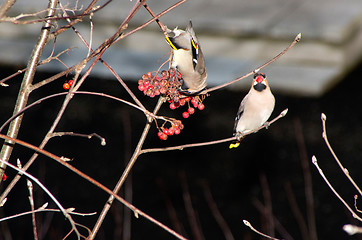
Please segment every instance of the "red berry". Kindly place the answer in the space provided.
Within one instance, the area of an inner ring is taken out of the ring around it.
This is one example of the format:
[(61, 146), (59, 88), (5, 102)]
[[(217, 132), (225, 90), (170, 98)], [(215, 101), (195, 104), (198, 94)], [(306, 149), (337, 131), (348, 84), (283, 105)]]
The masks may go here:
[(143, 84), (145, 85), (143, 86), (149, 86), (150, 84), (150, 82), (146, 80), (145, 80)]
[(155, 93), (153, 92), (148, 96), (152, 98), (155, 97)]
[(154, 92), (155, 95), (160, 95), (160, 90), (158, 89), (157, 88)]
[(180, 98), (180, 102), (179, 100), (181, 106), (185, 105), (186, 101), (183, 97), (181, 100)]
[(166, 85), (167, 84), (167, 80), (164, 80), (160, 81), (160, 86), (162, 86), (162, 87)]
[(6, 181), (7, 177), (8, 176), (4, 173), (2, 177), (2, 180), (5, 181)]
[(169, 129), (165, 128), (164, 130), (163, 128), (163, 133), (167, 135), (169, 134)]
[(141, 78), (139, 81), (138, 79), (138, 84), (141, 85), (143, 84), (143, 80)]
[(179, 128), (175, 128), (174, 134), (175, 133), (176, 135), (180, 134), (181, 130)]
[(152, 73), (150, 72), (148, 72), (147, 75), (148, 78), (152, 78)]
[(172, 136), (174, 134), (175, 130), (171, 127), (172, 128), (168, 129), (168, 135)]
[(158, 137), (162, 140), (167, 140), (167, 135), (162, 132), (158, 132)]
[(140, 91), (144, 91), (145, 90), (145, 86), (143, 85), (139, 85), (138, 88)]
[(163, 88), (160, 88), (160, 93), (162, 94), (166, 94), (167, 92), (166, 88), (165, 87), (161, 87)]
[(68, 82), (70, 86), (73, 84), (73, 80), (69, 80)]
[(161, 73), (162, 76), (165, 77), (167, 76), (167, 71), (165, 70), (164, 69)]
[(183, 112), (182, 116), (184, 117), (182, 118), (188, 118), (189, 117), (189, 113), (187, 112)]
[(69, 83), (64, 83), (63, 85), (63, 89), (66, 90), (68, 90), (70, 87)]
[(170, 109), (174, 110), (175, 108), (176, 110), (176, 107), (174, 103), (171, 103), (170, 105)]
[(154, 88), (154, 86), (150, 85), (146, 88), (151, 89), (153, 90)]
[(193, 114), (195, 111), (195, 109), (191, 107), (189, 109), (188, 107), (188, 112), (189, 114)]
[(205, 106), (202, 102), (198, 107), (199, 110), (203, 110), (205, 107)]

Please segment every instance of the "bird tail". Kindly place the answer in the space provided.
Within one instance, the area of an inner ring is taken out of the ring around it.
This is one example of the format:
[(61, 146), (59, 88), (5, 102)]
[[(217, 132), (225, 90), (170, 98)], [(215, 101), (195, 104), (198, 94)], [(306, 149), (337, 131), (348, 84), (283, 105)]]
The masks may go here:
[(240, 145), (240, 142), (238, 141), (234, 141), (236, 142), (232, 142), (229, 146), (229, 149), (236, 148)]

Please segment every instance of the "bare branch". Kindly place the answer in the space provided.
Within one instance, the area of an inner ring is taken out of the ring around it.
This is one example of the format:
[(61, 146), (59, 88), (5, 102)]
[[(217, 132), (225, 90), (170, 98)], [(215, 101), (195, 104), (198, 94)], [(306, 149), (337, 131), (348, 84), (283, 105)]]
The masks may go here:
[(62, 212), (64, 216), (68, 219), (71, 224), (72, 228), (76, 233), (78, 237), (78, 239), (80, 239), (80, 235), (75, 225), (75, 223), (71, 216), (69, 214), (62, 206), (59, 202), (49, 190), (37, 179), (30, 174), (15, 166), (1, 159), (0, 158), (0, 162), (12, 168), (26, 176), (36, 183), (39, 187), (41, 187), (44, 191), (55, 203)]
[[(36, 69), (36, 66), (47, 42), (52, 22), (48, 19), (43, 26), (37, 43), (33, 50), (28, 63), (27, 70), (25, 73), (19, 92), (13, 113), (15, 114), (23, 109), (26, 105), (31, 91), (29, 89), (32, 84)], [(8, 130), (7, 135), (12, 138), (16, 138), (18, 134), (22, 121), (22, 114), (20, 116), (12, 121), (10, 125)], [(3, 146), (0, 153), (0, 160), (8, 161), (12, 152), (13, 148), (13, 142), (6, 142)], [(52, 16), (55, 12), (54, 8), (56, 7), (58, 0), (49, 0), (48, 6), (49, 10), (47, 14), (48, 16)], [(1, 184), (3, 174), (6, 167), (3, 162), (0, 166), (0, 182)]]
[[(223, 139), (206, 142), (188, 144), (170, 147), (163, 148), (159, 148), (145, 149), (141, 150), (140, 154), (151, 152), (171, 151), (172, 150), (182, 150), (186, 148), (195, 147), (205, 146), (223, 143), (232, 141), (236, 140), (236, 137), (231, 137)], [(278, 116), (269, 122), (268, 125), (272, 124), (279, 119), (283, 117), (287, 114), (288, 109), (283, 110)], [(256, 132), (266, 127), (266, 125), (264, 125), (252, 131), (245, 134), (243, 135), (246, 136)]]
[(234, 80), (224, 84), (202, 91), (200, 94), (205, 94), (222, 88), (237, 82), (251, 75), (256, 73), (265, 67), (278, 59), (288, 51), (297, 43), (300, 41), (301, 37), (301, 33), (299, 33), (291, 44), (285, 49), (272, 59), (257, 68), (251, 72), (250, 72), (247, 74)]
[(37, 228), (36, 223), (36, 219), (34, 210), (35, 210), (34, 204), (33, 191), (33, 186), (30, 180), (27, 179), (27, 185), (29, 193), (29, 200), (31, 208), (32, 214), (32, 220), (33, 228), (34, 240), (38, 240)]
[(362, 197), (362, 192), (358, 185), (357, 185), (353, 179), (350, 175), (348, 169), (347, 169), (343, 166), (335, 153), (328, 140), (326, 126), (326, 120), (327, 118), (325, 114), (323, 113), (322, 112), (321, 116), (323, 131), (322, 136), (328, 148), (331, 153), (342, 171), (355, 188)]
[(359, 234), (361, 234), (362, 232), (362, 227), (354, 226), (356, 225), (347, 224), (343, 226), (343, 230), (350, 235)]
[(306, 211), (308, 227), (308, 231), (306, 233), (309, 235), (307, 239), (312, 240), (318, 240), (317, 234), (316, 221), (315, 217), (314, 204), (314, 200), (312, 184), (312, 179), (311, 172), (309, 164), (310, 164), (307, 155), (307, 149), (305, 143), (302, 126), (300, 119), (295, 119), (294, 123), (295, 129), (295, 133), (298, 146), (299, 150), (300, 158), (303, 174), (305, 187), (304, 188), (306, 203)]
[(11, 7), (15, 4), (16, 0), (5, 0), (1, 6), (0, 7), (0, 18), (4, 18), (2, 17), (9, 11)]
[(317, 159), (313, 154), (312, 158), (312, 162), (316, 167), (318, 169), (319, 173), (322, 177), (328, 186), (337, 197), (345, 206), (350, 212), (351, 213), (353, 217), (362, 222), (362, 218), (359, 217), (353, 210), (345, 201), (338, 193), (333, 187), (328, 180), (324, 174), (322, 170), (319, 166), (317, 160)]
[[(26, 215), (33, 214), (31, 213), (49, 212), (61, 212), (61, 210), (57, 209), (47, 209), (43, 206), (37, 209), (32, 211), (24, 212), (14, 215), (6, 217), (0, 219), (0, 222), (6, 221), (12, 219)], [(91, 216), (97, 214), (96, 212), (90, 213), (82, 213), (74, 212), (74, 208), (70, 209), (65, 209), (69, 214), (81, 216)]]
[(71, 136), (83, 137), (85, 138), (92, 139), (90, 138), (94, 137), (98, 138), (101, 142), (102, 147), (103, 146), (107, 145), (106, 144), (105, 138), (102, 137), (96, 133), (88, 134), (83, 134), (71, 132), (55, 132), (48, 137), (61, 137), (66, 135)]
[[(61, 158), (43, 149), (37, 147), (31, 144), (25, 142), (18, 139), (13, 139), (5, 135), (0, 134), (0, 138), (13, 141), (13, 142), (35, 151), (54, 160), (65, 167), (72, 171), (84, 179), (111, 195), (116, 199), (129, 208), (134, 212), (135, 217), (142, 216), (158, 226), (162, 228), (173, 235), (179, 239), (188, 240), (168, 227), (150, 216), (129, 203), (105, 186), (84, 173), (80, 171), (76, 168), (62, 160)], [(17, 168), (14, 166), (16, 170), (32, 179), (35, 183), (39, 181), (35, 178), (21, 169)], [(0, 161), (5, 163), (7, 165), (12, 165), (1, 160)]]
[(258, 234), (264, 237), (274, 240), (280, 240), (280, 239), (269, 236), (257, 230), (251, 225), (249, 221), (245, 220), (243, 220), (243, 223), (253, 231)]
[(206, 183), (202, 185), (203, 187), (204, 194), (205, 198), (210, 210), (219, 226), (221, 229), (224, 235), (226, 240), (233, 240), (235, 239), (230, 229), (230, 228), (222, 215), (212, 195), (209, 185)]
[[(148, 116), (148, 120), (139, 141), (135, 150), (130, 160), (122, 174), (122, 175), (114, 188), (113, 192), (117, 194), (121, 188), (128, 175), (136, 161), (141, 153), (141, 150), (144, 142), (148, 134), (152, 122), (152, 118)], [(94, 239), (99, 229), (102, 224), (104, 219), (108, 212), (114, 200), (114, 196), (112, 195), (111, 195), (104, 206), (102, 211), (92, 231), (92, 235), (88, 237), (91, 239)], [(164, 102), (166, 100), (162, 97), (160, 97), (156, 106), (153, 112), (153, 114), (157, 114), (157, 113)]]

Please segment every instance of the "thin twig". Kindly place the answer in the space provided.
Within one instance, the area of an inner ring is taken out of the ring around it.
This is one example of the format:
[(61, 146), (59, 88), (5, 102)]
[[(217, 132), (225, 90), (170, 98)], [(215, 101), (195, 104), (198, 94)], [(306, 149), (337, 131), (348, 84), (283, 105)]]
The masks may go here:
[(360, 208), (357, 207), (357, 203), (358, 195), (355, 195), (354, 198), (354, 206), (357, 212), (362, 213), (362, 211), (358, 209)]
[(260, 177), (260, 183), (262, 191), (263, 198), (264, 200), (264, 205), (265, 205), (263, 214), (265, 218), (266, 224), (266, 226), (264, 230), (269, 235), (274, 236), (275, 234), (274, 230), (275, 228), (274, 220), (273, 216), (272, 205), (272, 199), (270, 190), (268, 182), (265, 174), (261, 174)]
[(33, 228), (34, 240), (38, 240), (37, 228), (36, 223), (36, 219), (34, 210), (35, 210), (34, 204), (33, 191), (33, 186), (30, 180), (27, 179), (27, 185), (29, 192), (29, 200), (31, 208), (32, 214), (32, 222)]
[(222, 88), (235, 83), (251, 75), (256, 73), (262, 69), (263, 68), (280, 58), (283, 55), (297, 43), (300, 41), (301, 37), (301, 33), (299, 33), (291, 44), (285, 49), (272, 59), (247, 74), (236, 79), (227, 83), (211, 88), (205, 90), (200, 93), (201, 94), (205, 94)]
[[(139, 156), (144, 142), (147, 136), (152, 122), (152, 118), (148, 116), (148, 120), (139, 141), (135, 150), (129, 162), (116, 185), (113, 190), (113, 192), (117, 194), (121, 188), (128, 175)], [(112, 195), (111, 195), (105, 204), (101, 213), (92, 231), (92, 235), (88, 237), (90, 238), (88, 239), (94, 239), (108, 212), (114, 200), (114, 196)], [(163, 97), (160, 97), (153, 112), (153, 114), (157, 114), (157, 113), (165, 100)]]
[[(92, 1), (84, 11), (80, 14), (76, 16), (74, 16), (75, 18), (72, 22), (65, 26), (63, 26), (51, 34), (49, 39), (51, 40), (71, 27), (77, 23), (83, 20), (82, 16), (86, 16), (89, 14), (100, 10), (110, 3), (113, 0), (109, 0), (102, 5), (97, 7), (94, 7), (95, 5), (99, 0), (92, 0)], [(64, 18), (65, 17), (61, 18), (64, 19)]]
[(343, 230), (350, 235), (359, 234), (361, 234), (362, 232), (362, 227), (354, 226), (356, 225), (347, 224), (343, 226)]
[(328, 180), (324, 174), (322, 170), (319, 166), (317, 160), (317, 159), (313, 154), (312, 158), (312, 162), (316, 167), (318, 169), (319, 173), (322, 177), (328, 186), (337, 197), (345, 206), (350, 212), (351, 213), (353, 217), (362, 222), (362, 218), (359, 217), (353, 210), (344, 200), (333, 187)]
[[(23, 216), (34, 213), (47, 212), (61, 212), (61, 210), (57, 209), (46, 209), (42, 207), (32, 211), (24, 212), (14, 215), (6, 217), (0, 219), (0, 222), (6, 221), (12, 219)], [(96, 212), (90, 213), (81, 213), (75, 212), (71, 209), (65, 209), (69, 214), (81, 216), (91, 216), (97, 214)]]
[[(161, 116), (158, 116), (148, 111), (143, 109), (136, 105), (127, 101), (107, 94), (94, 92), (82, 91), (74, 91), (76, 92), (72, 92), (72, 94), (91, 95), (104, 97), (108, 98), (124, 103), (141, 111), (147, 116), (150, 117), (157, 119), (166, 120), (166, 118)], [(23, 113), (27, 110), (41, 103), (46, 100), (48, 100), (52, 98), (69, 94), (68, 92), (61, 92), (63, 93), (58, 93), (47, 96), (36, 101), (30, 104), (14, 115), (5, 122), (0, 128), (0, 133), (5, 128), (7, 124), (8, 124), (14, 119)]]
[(280, 240), (280, 239), (269, 236), (257, 230), (251, 225), (249, 221), (245, 220), (243, 220), (243, 223), (253, 231), (258, 234), (264, 237), (274, 240)]
[(300, 119), (295, 119), (294, 123), (296, 139), (298, 145), (300, 157), (301, 165), (303, 173), (305, 187), (304, 187), (306, 203), (306, 213), (307, 217), (308, 229), (309, 240), (318, 240), (317, 232), (315, 215), (314, 204), (314, 200), (312, 184), (312, 178), (308, 159), (307, 154), (307, 149), (305, 145), (305, 141), (303, 133), (302, 126)]
[(3, 18), (5, 15), (15, 3), (17, 1), (15, 0), (8, 0), (4, 1), (2, 5), (0, 7), (0, 18)]
[[(186, 148), (195, 147), (205, 146), (223, 143), (232, 141), (236, 140), (236, 137), (231, 137), (223, 139), (206, 142), (187, 144), (177, 146), (162, 148), (157, 148), (145, 149), (141, 150), (140, 154), (142, 154), (152, 152), (170, 151), (173, 150), (182, 150)], [(268, 126), (269, 126), (279, 119), (283, 117), (287, 114), (288, 110), (289, 109), (285, 109), (275, 118), (269, 122)], [(266, 125), (262, 125), (262, 126), (252, 131), (245, 134), (243, 135), (246, 136), (256, 132), (266, 127)]]
[[(0, 133), (0, 138), (6, 140), (10, 140), (17, 144), (18, 144), (35, 151), (54, 160), (63, 166), (67, 168), (89, 182), (101, 189), (105, 192), (111, 195), (120, 202), (129, 208), (134, 212), (135, 217), (142, 216), (151, 222), (162, 228), (173, 235), (179, 239), (188, 240), (168, 227), (129, 203), (105, 186), (84, 173), (80, 171), (76, 168), (62, 160), (62, 158), (55, 155), (45, 150), (23, 141), (18, 139), (14, 139)], [(23, 175), (24, 173), (23, 169), (19, 171), (21, 171)], [(5, 163), (8, 165), (10, 163)]]
[(362, 197), (362, 192), (358, 185), (357, 185), (353, 179), (350, 175), (348, 169), (347, 169), (343, 166), (335, 153), (328, 140), (326, 126), (326, 120), (327, 118), (325, 114), (323, 113), (322, 112), (321, 116), (323, 131), (322, 136), (328, 148), (331, 153), (342, 171), (355, 188)]
[(226, 240), (233, 240), (235, 239), (230, 229), (230, 228), (222, 215), (212, 195), (209, 185), (206, 183), (201, 186), (203, 186), (204, 196), (211, 212), (222, 231), (224, 235)]
[(15, 166), (1, 159), (0, 158), (0, 162), (1, 162), (12, 168), (17, 171), (26, 176), (36, 183), (39, 187), (41, 187), (44, 191), (54, 202), (62, 212), (64, 216), (68, 219), (71, 225), (73, 230), (74, 230), (78, 237), (79, 240), (80, 238), (80, 234), (77, 229), (74, 221), (67, 211), (66, 211), (60, 203), (54, 196), (40, 181), (30, 174)]
[[(59, 53), (55, 56), (49, 56), (48, 58), (41, 61), (36, 65), (39, 66), (48, 63), (53, 60), (57, 60), (62, 63), (63, 62), (59, 59), (59, 55), (60, 56), (65, 53), (70, 51), (74, 47), (69, 47), (71, 48), (66, 49)], [(21, 69), (7, 77), (0, 80), (0, 85), (5, 86), (7, 86), (7, 84), (3, 83), (10, 79), (26, 71), (27, 69), (28, 68), (24, 68), (22, 69)]]
[[(273, 213), (273, 220), (275, 224), (275, 227), (278, 232), (284, 239), (293, 240), (295, 239), (290, 235), (290, 234), (279, 221)], [(257, 208), (260, 213), (264, 212), (265, 210), (266, 212), (265, 207), (259, 200), (255, 198), (253, 201), (253, 205)]]
[(284, 184), (284, 189), (286, 193), (286, 196), (292, 212), (297, 222), (301, 235), (303, 240), (309, 240), (309, 230), (306, 223), (302, 213), (300, 209), (296, 200), (296, 198), (290, 183), (289, 181)]
[(106, 144), (105, 138), (101, 137), (100, 135), (96, 133), (88, 134), (83, 134), (71, 132), (54, 132), (48, 137), (60, 137), (68, 135), (66, 136), (71, 136), (82, 137), (90, 139), (93, 137), (94, 137), (98, 138), (101, 142), (102, 147), (103, 146), (107, 145)]
[(193, 207), (190, 193), (187, 181), (185, 172), (181, 171), (179, 175), (182, 188), (183, 196), (184, 203), (187, 215), (188, 221), (189, 224), (193, 235), (195, 240), (203, 240), (205, 239), (202, 232), (201, 226), (198, 221), (196, 216), (196, 212)]
[(177, 212), (171, 200), (169, 195), (168, 195), (164, 184), (161, 178), (157, 178), (156, 182), (162, 193), (162, 195), (164, 199), (166, 207), (167, 208), (170, 219), (173, 225), (173, 226), (177, 232), (184, 232), (184, 228), (179, 218), (178, 217)]

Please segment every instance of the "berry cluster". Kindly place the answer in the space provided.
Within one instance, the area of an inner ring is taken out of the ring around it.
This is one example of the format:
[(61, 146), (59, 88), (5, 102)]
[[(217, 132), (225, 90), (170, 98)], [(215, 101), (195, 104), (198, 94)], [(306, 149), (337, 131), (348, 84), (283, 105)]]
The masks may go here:
[(150, 97), (154, 97), (161, 94), (169, 96), (171, 99), (176, 98), (179, 96), (178, 90), (181, 85), (180, 80), (182, 77), (180, 73), (172, 69), (168, 70), (168, 71), (164, 70), (160, 73), (156, 72), (154, 76), (152, 72), (145, 73), (138, 82), (139, 85), (138, 88), (141, 91), (146, 95)]
[(64, 83), (63, 85), (63, 89), (65, 90), (69, 90), (70, 86), (73, 84), (73, 80), (69, 80), (69, 81)]
[[(203, 110), (206, 106), (202, 103), (206, 95), (188, 96), (183, 95), (179, 90), (181, 86), (182, 75), (175, 69), (171, 69), (167, 70), (163, 70), (161, 73), (157, 72), (149, 72), (141, 77), (143, 78), (138, 81), (138, 89), (148, 96), (153, 98), (154, 97), (161, 94), (167, 97), (169, 104), (170, 109), (174, 110), (175, 109), (185, 105), (188, 106), (187, 111), (182, 113), (183, 118), (188, 118), (192, 114), (194, 114), (196, 109)], [(168, 136), (179, 135), (184, 126), (179, 120), (170, 120), (172, 126), (170, 128), (166, 128), (163, 126), (159, 128), (158, 137), (162, 140), (167, 140)]]
[[(194, 96), (190, 97), (191, 96), (187, 97), (179, 98), (179, 101), (172, 100), (169, 100), (170, 105), (168, 106), (173, 110), (181, 106), (188, 105), (188, 107), (187, 111), (183, 112), (182, 116), (185, 118), (186, 118), (190, 117), (188, 116), (195, 113), (195, 109), (203, 110), (205, 107), (205, 106), (199, 96)], [(204, 97), (205, 96), (200, 96), (202, 97)]]
[(171, 123), (172, 126), (169, 128), (162, 127), (159, 129), (158, 136), (161, 140), (167, 140), (168, 136), (176, 135), (180, 134), (181, 130), (185, 127), (184, 126), (179, 120), (176, 120), (172, 122)]

